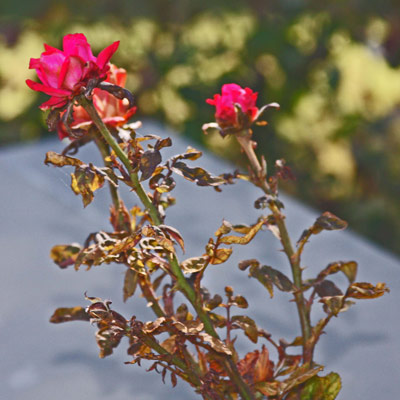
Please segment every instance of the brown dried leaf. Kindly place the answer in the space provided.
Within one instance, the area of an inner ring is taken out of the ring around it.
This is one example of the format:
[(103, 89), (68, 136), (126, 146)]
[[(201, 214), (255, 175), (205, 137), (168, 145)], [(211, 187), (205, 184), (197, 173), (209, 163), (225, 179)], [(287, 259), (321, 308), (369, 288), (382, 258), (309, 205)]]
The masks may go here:
[(245, 235), (241, 237), (237, 236), (225, 236), (220, 238), (220, 242), (226, 244), (240, 244), (244, 245), (249, 243), (254, 237), (256, 234), (261, 228), (265, 222), (265, 220), (261, 219), (257, 224), (253, 225), (250, 229)]
[(350, 283), (353, 283), (356, 277), (357, 273), (357, 264), (355, 261), (351, 261), (347, 262), (339, 261), (340, 262), (335, 262), (328, 265), (325, 269), (320, 272), (317, 278), (318, 281), (331, 274), (332, 274), (336, 273), (340, 271), (344, 273), (348, 279)]
[(260, 264), (258, 260), (254, 259), (250, 259), (248, 260), (244, 260), (240, 262), (238, 266), (240, 270), (244, 271), (245, 270), (250, 266), (258, 267)]
[(232, 355), (232, 351), (221, 340), (217, 339), (206, 333), (199, 333), (199, 337), (203, 339), (203, 341), (207, 342), (211, 345), (212, 349), (216, 351), (216, 352), (223, 353), (228, 355)]
[(59, 245), (55, 246), (51, 249), (50, 256), (53, 261), (62, 269), (66, 268), (71, 265), (74, 265), (77, 259), (78, 255), (82, 248), (79, 244), (72, 244), (68, 245)]
[(51, 164), (57, 167), (62, 167), (66, 165), (75, 166), (79, 166), (84, 164), (82, 161), (76, 158), (62, 155), (52, 151), (50, 151), (46, 153), (46, 157), (44, 162), (46, 165)]
[(75, 172), (71, 174), (71, 188), (76, 195), (81, 195), (85, 207), (93, 201), (94, 196), (93, 192), (100, 188), (104, 185), (105, 178), (104, 175), (97, 170), (87, 165), (85, 165), (76, 167)]
[(232, 253), (233, 250), (230, 248), (219, 248), (214, 252), (214, 256), (210, 258), (210, 263), (214, 265), (221, 264), (225, 262), (229, 258)]
[(325, 212), (319, 217), (318, 217), (314, 224), (311, 228), (311, 233), (316, 234), (322, 231), (323, 230), (342, 230), (346, 228), (347, 228), (347, 222), (341, 219), (333, 214), (329, 212)]
[(50, 319), (50, 323), (60, 323), (72, 321), (89, 321), (90, 319), (89, 315), (83, 307), (78, 306), (71, 308), (60, 308), (56, 309)]
[(198, 167), (192, 168), (188, 167), (184, 162), (178, 161), (173, 164), (171, 168), (174, 172), (188, 180), (194, 182), (199, 186), (217, 186), (225, 183), (226, 181), (222, 178), (212, 175), (208, 172), (202, 168)]
[(294, 371), (283, 383), (283, 391), (287, 392), (297, 386), (305, 382), (323, 370), (323, 366), (316, 365), (312, 367), (307, 363), (301, 366)]
[(123, 301), (126, 302), (126, 300), (134, 295), (137, 286), (138, 280), (138, 273), (135, 271), (129, 268), (126, 272), (125, 274), (123, 290)]
[(375, 287), (372, 283), (361, 282), (357, 282), (352, 284), (351, 284), (347, 291), (346, 296), (349, 297), (359, 299), (371, 299), (380, 297), (386, 293), (391, 291), (387, 288), (385, 283), (377, 283)]
[(161, 163), (162, 159), (160, 152), (157, 150), (149, 150), (145, 152), (144, 152), (140, 159), (140, 162), (139, 169), (142, 173), (140, 179), (142, 181), (146, 180), (151, 177), (157, 166)]
[(187, 259), (181, 263), (181, 267), (184, 273), (194, 273), (200, 271), (204, 268), (206, 263), (206, 259), (203, 257), (195, 257)]

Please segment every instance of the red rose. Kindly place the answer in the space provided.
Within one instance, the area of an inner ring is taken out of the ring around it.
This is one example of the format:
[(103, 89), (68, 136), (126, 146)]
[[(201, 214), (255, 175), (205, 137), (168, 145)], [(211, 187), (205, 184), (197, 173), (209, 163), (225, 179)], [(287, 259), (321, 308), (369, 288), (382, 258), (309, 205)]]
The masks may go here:
[[(105, 124), (113, 127), (120, 126), (126, 123), (129, 119), (136, 111), (136, 107), (129, 107), (129, 103), (127, 99), (120, 100), (108, 92), (97, 88), (93, 89), (93, 103), (99, 115)], [(73, 121), (70, 125), (70, 129), (86, 129), (92, 125), (93, 121), (82, 106), (74, 106), (72, 117)], [(105, 81), (121, 87), (125, 86), (127, 74), (123, 68), (119, 68), (112, 64), (110, 64), (110, 69), (107, 74), (107, 77)], [(58, 134), (60, 139), (70, 136), (65, 128), (64, 124), (61, 121), (58, 125)]]
[[(222, 129), (227, 128), (242, 128), (243, 124), (250, 126), (255, 119), (258, 113), (258, 109), (255, 104), (257, 99), (258, 93), (254, 92), (249, 88), (242, 89), (239, 85), (231, 83), (233, 84), (226, 84), (222, 86), (222, 94), (215, 94), (213, 99), (207, 99), (206, 102), (216, 107), (215, 117), (218, 124)], [(242, 113), (247, 121), (242, 121), (235, 105), (239, 105)]]
[(52, 97), (40, 106), (41, 109), (58, 108), (63, 106), (76, 95), (80, 93), (80, 89), (86, 85), (90, 79), (97, 79), (102, 80), (106, 75), (109, 69), (109, 62), (112, 56), (118, 48), (119, 42), (115, 42), (100, 52), (97, 57), (93, 56), (91, 48), (83, 34), (67, 34), (63, 39), (63, 51), (44, 44), (45, 50), (38, 59), (31, 58), (29, 68), (36, 70), (38, 77), (42, 83), (35, 82), (31, 80), (26, 80), (27, 85), (34, 90), (44, 92)]

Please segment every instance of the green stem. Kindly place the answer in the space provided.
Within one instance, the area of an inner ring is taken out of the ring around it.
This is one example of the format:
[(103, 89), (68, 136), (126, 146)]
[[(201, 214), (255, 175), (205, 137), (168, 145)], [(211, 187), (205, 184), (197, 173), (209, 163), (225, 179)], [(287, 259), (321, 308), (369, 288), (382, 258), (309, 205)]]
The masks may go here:
[(127, 156), (101, 119), (91, 101), (88, 100), (82, 95), (79, 100), (80, 105), (82, 105), (89, 115), (101, 134), (109, 145), (114, 151), (127, 170), (132, 184), (138, 196), (149, 213), (154, 223), (158, 225), (162, 222), (156, 208), (144, 190), (139, 180), (138, 175), (133, 169)]
[[(311, 326), (310, 317), (302, 290), (302, 270), (300, 264), (300, 259), (294, 251), (285, 223), (285, 217), (275, 205), (270, 205), (270, 209), (275, 217), (280, 234), (281, 242), (290, 264), (293, 278), (293, 282), (298, 290), (294, 294), (298, 312), (301, 327), (303, 343), (303, 363), (312, 362), (312, 352), (309, 348), (309, 339), (311, 336)], [(237, 135), (236, 137), (238, 141), (245, 153), (250, 163), (250, 165), (255, 177), (255, 184), (261, 188), (267, 194), (271, 194), (271, 190), (266, 179), (265, 173), (253, 149), (250, 133), (244, 132), (243, 136)]]
[[(128, 157), (111, 134), (108, 129), (99, 116), (92, 102), (81, 96), (79, 102), (87, 112), (108, 144), (112, 148), (127, 170), (129, 174), (131, 182), (137, 194), (145, 208), (147, 209), (154, 225), (161, 225), (161, 220), (156, 208), (147, 195), (142, 186), (139, 180), (137, 173), (133, 170)], [(198, 299), (195, 292), (185, 278), (175, 255), (169, 258), (172, 271), (177, 280), (179, 287), (195, 309), (201, 321), (203, 322), (205, 331), (215, 338), (219, 338), (210, 319), (202, 307), (201, 298)], [(228, 358), (223, 360), (229, 376), (235, 384), (243, 400), (253, 400), (254, 398), (249, 387), (246, 384), (239, 373), (235, 364), (232, 359)]]

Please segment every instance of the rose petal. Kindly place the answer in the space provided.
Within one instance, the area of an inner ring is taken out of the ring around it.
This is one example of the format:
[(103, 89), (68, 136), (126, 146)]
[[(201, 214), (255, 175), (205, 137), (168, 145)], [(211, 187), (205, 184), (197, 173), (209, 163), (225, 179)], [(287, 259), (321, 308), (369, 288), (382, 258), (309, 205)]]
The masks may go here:
[(101, 71), (103, 71), (106, 65), (107, 65), (111, 58), (118, 48), (120, 42), (116, 41), (109, 46), (102, 50), (99, 54), (97, 58), (97, 62), (96, 63), (100, 70)]

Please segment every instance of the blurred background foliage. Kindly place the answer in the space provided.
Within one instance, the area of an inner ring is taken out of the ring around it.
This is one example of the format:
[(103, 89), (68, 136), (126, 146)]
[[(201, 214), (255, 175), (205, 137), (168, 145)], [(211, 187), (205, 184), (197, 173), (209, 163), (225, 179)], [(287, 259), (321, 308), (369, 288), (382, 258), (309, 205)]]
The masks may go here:
[(202, 135), (201, 124), (213, 120), (213, 110), (204, 100), (220, 90), (221, 84), (233, 82), (259, 90), (259, 105), (274, 101), (281, 103), (281, 111), (268, 111), (269, 126), (255, 128), (255, 137), (270, 163), (277, 158), (285, 158), (297, 177), (296, 182), (285, 186), (286, 191), (322, 210), (330, 210), (350, 222), (352, 228), (400, 254), (400, 111), (400, 8), (398, 0), (340, 0), (324, 2), (313, 0), (248, 1), (182, 0), (151, 0), (143, 1), (121, 0), (70, 0), (66, 2), (50, 0), (3, 0), (0, 5), (0, 144), (37, 139), (47, 134), (43, 115), (36, 108), (47, 97), (29, 90), (24, 83), (26, 78), (34, 78), (34, 72), (27, 69), (29, 57), (38, 57), (43, 49), (43, 41), (58, 48), (65, 33), (84, 32), (96, 53), (115, 40), (121, 40), (120, 48), (113, 58), (114, 63), (127, 69), (129, 74), (127, 86), (135, 93), (140, 111), (138, 117), (156, 118), (225, 157), (237, 162), (240, 158), (237, 147), (229, 138), (222, 140), (218, 134)]

